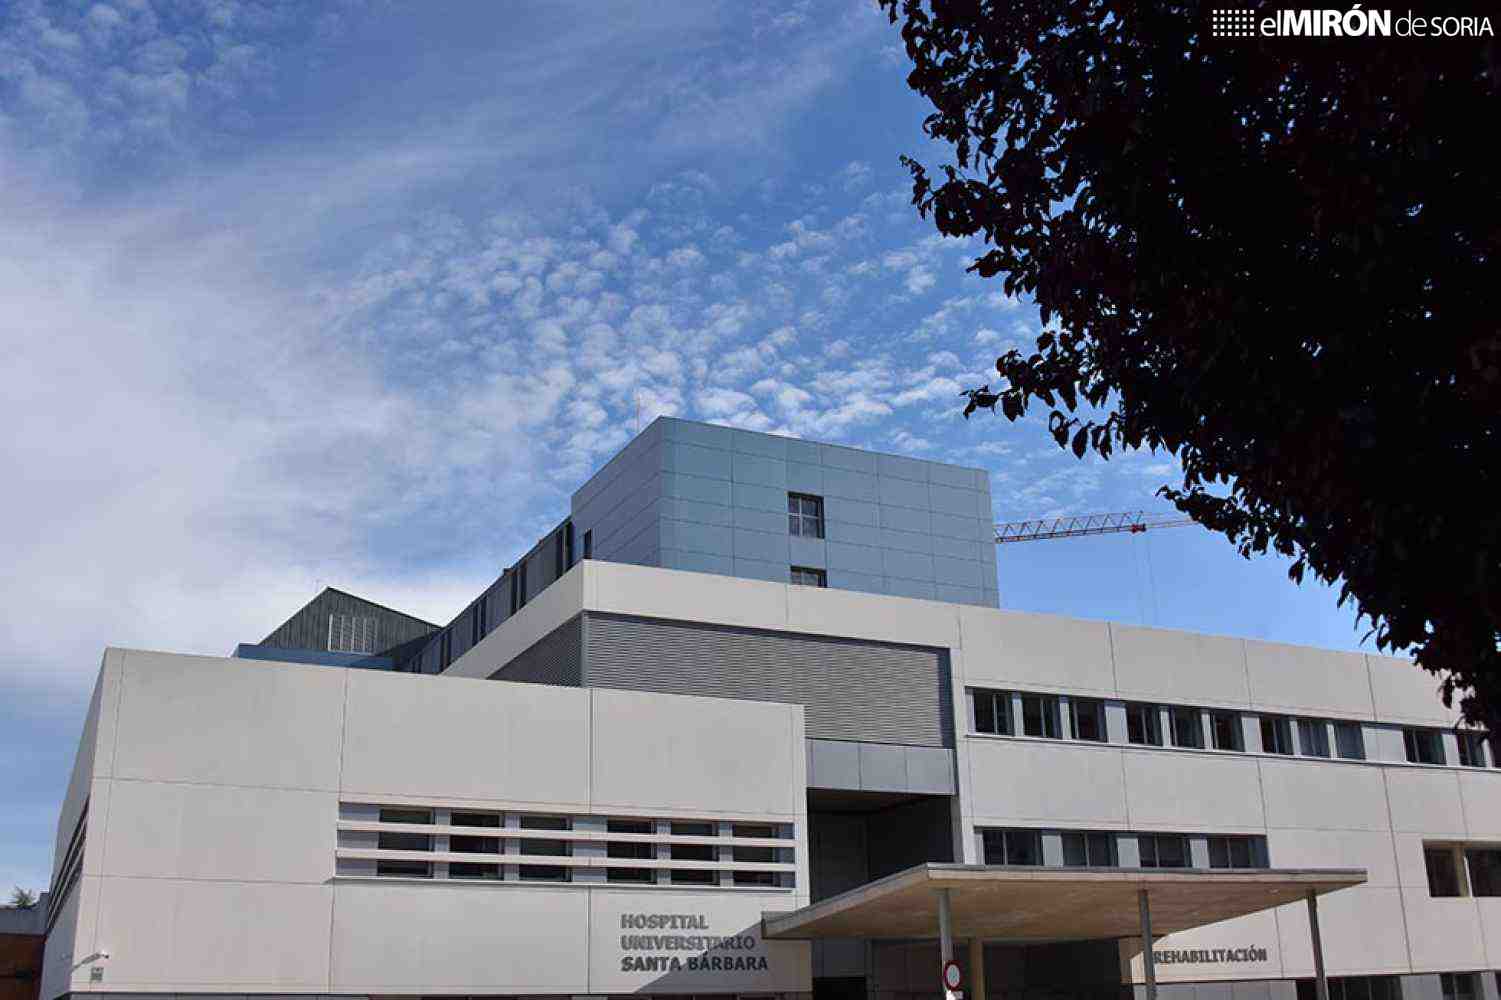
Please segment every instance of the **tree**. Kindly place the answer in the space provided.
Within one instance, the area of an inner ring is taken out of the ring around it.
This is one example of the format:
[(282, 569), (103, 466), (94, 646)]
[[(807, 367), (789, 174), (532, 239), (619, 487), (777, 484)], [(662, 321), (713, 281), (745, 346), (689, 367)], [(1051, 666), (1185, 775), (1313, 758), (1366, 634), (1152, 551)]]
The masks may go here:
[(8, 904), (11, 908), (28, 910), (34, 908), (38, 902), (37, 894), (16, 885)]
[(1495, 25), (1483, 37), (1213, 37), (1206, 5), (1098, 0), (881, 0), (914, 63), (907, 83), (934, 106), (923, 130), (954, 154), (935, 174), (907, 156), (916, 207), (945, 235), (981, 238), (987, 248), (970, 269), (1036, 301), (1045, 326), (1034, 351), (999, 357), (1002, 412), (1013, 422), (1040, 404), (1058, 445), (1108, 458), (1118, 449), (1164, 449), (1180, 459), (1183, 481), (1160, 491), (1193, 520), (1225, 536), (1247, 557), (1271, 550), (1293, 559), (1288, 576), (1336, 582), (1386, 651), (1412, 650), (1420, 666), (1439, 675), (1446, 704), (1458, 696), (1466, 720), (1501, 734), (1501, 519), (1496, 480), (1501, 454), (1501, 169), (1494, 144), (1501, 107)]

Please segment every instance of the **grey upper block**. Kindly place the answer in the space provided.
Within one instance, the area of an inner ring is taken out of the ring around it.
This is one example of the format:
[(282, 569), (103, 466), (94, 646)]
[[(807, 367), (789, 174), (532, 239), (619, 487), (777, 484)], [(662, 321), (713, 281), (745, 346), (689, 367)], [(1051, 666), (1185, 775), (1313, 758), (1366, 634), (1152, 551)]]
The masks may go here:
[[(988, 476), (981, 470), (662, 417), (635, 439), (574, 495), (573, 518), (576, 537), (591, 531), (593, 559), (642, 563), (657, 557), (665, 567), (786, 581), (792, 565), (827, 569), (830, 587), (976, 604), (997, 604)], [(787, 516), (788, 493), (808, 494), (823, 499), (824, 539), (791, 536)]]

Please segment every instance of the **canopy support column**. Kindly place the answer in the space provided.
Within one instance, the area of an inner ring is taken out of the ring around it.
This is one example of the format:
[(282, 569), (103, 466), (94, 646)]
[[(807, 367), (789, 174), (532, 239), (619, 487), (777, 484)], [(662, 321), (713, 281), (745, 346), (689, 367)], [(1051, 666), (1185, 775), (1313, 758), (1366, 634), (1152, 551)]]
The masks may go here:
[(953, 945), (951, 911), (950, 889), (945, 888), (937, 890), (938, 898), (938, 913), (941, 963), (945, 965), (953, 959)]
[[(1140, 924), (1143, 953), (1143, 963), (1146, 991), (1146, 1000), (1157, 1000), (1157, 988), (1150, 910), (1147, 890), (1143, 888), (1138, 891)], [(1327, 1000), (1326, 996), (1320, 1000)]]
[(1329, 996), (1317, 906), (1316, 890), (1309, 889), (1306, 896), (1316, 977), (1317, 1000), (1329, 1000)]
[(980, 938), (976, 937), (970, 940), (969, 947), (970, 985), (969, 1000), (987, 1000), (987, 990), (985, 974), (984, 943)]

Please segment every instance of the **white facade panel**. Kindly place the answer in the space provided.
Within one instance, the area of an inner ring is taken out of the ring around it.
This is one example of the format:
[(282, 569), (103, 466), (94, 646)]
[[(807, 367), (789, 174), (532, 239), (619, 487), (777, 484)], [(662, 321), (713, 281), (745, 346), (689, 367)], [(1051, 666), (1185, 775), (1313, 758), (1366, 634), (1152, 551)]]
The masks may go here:
[(157, 878), (138, 879), (107, 876), (101, 880), (97, 932), (98, 950), (109, 952), (101, 982), (88, 984), (93, 989), (157, 992), (281, 992), (322, 991), (328, 980), (328, 931), (333, 888), (329, 885), (231, 882)]
[(464, 679), (434, 685), (426, 676), (351, 670), (342, 759), (342, 789), (347, 797), (399, 796), (588, 804), (590, 797), (589, 756), (589, 692), (581, 689)]
[(588, 890), (515, 887), (378, 884), (341, 884), (334, 889), (331, 992), (376, 993), (591, 993), (585, 956), (588, 946)]
[(1306, 760), (1280, 760), (1264, 759), (1259, 763), (1268, 828), (1292, 829), (1388, 831), (1390, 826), (1385, 784), (1381, 769), (1363, 764), (1313, 763)]
[(970, 811), (978, 825), (1020, 825), (1054, 824), (1106, 829), (1125, 828), (1129, 818), (1120, 751), (1108, 748), (1086, 748), (1040, 740), (972, 738), (966, 741), (970, 772)]
[(1115, 695), (1116, 685), (1110, 642), (1110, 627), (1106, 623), (1077, 620), (1069, 622), (1069, 629), (1059, 629), (1057, 619), (967, 606), (960, 613), (962, 639), (966, 653), (966, 680), (974, 686), (1034, 688), (1048, 690), (1064, 689), (1101, 695)]
[(1243, 757), (1202, 752), (1123, 751), (1123, 763), (1130, 824), (1137, 828), (1184, 832), (1203, 829), (1222, 831), (1264, 831), (1266, 826), (1256, 760)]
[(1367, 654), (1366, 658), (1376, 717), (1385, 721), (1447, 727), (1458, 721), (1458, 709), (1445, 708), (1438, 696), (1439, 680), (1434, 674), (1415, 668), (1409, 660)]
[(806, 752), (800, 724), (800, 711), (781, 704), (678, 697), (668, 699), (649, 693), (599, 689), (593, 691), (593, 801), (595, 809), (666, 809), (691, 812), (774, 814), (790, 818), (806, 808), (800, 791), (790, 780), (795, 768), (804, 767)]
[(258, 662), (255, 668), (225, 669), (224, 659), (125, 651), (123, 666), (113, 774), (121, 778), (330, 790), (338, 788), (340, 730), (329, 723), (343, 715), (345, 672), (319, 666)]
[(1277, 712), (1326, 715), (1344, 718), (1371, 719), (1374, 713), (1365, 656), (1358, 653), (1343, 653), (1276, 643), (1247, 641), (1243, 643), (1252, 706)]
[(1110, 627), (1118, 691), (1122, 697), (1180, 704), (1243, 706), (1249, 703), (1243, 640), (1115, 624)]

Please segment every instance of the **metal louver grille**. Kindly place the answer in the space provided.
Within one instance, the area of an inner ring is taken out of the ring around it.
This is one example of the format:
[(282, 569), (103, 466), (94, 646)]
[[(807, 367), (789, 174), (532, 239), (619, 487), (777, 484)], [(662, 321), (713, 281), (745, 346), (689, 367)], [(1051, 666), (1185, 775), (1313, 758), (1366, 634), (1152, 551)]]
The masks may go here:
[(372, 654), (376, 651), (378, 639), (378, 618), (343, 614), (329, 614), (328, 650), (332, 652), (342, 652)]
[(587, 614), (584, 685), (682, 694), (785, 702), (805, 705), (807, 737), (951, 748), (953, 728), (947, 656), (937, 649), (607, 614)]

